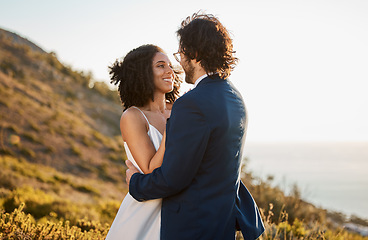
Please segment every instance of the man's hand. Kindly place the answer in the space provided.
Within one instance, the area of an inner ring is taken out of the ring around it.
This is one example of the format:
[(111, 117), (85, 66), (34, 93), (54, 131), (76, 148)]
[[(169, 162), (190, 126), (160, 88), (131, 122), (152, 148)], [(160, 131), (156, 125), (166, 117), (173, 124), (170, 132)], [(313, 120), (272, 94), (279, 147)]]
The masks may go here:
[(126, 182), (129, 188), (129, 186), (130, 180), (132, 175), (135, 173), (139, 172), (139, 170), (135, 167), (134, 166), (131, 161), (127, 160), (125, 162), (128, 168), (126, 171)]

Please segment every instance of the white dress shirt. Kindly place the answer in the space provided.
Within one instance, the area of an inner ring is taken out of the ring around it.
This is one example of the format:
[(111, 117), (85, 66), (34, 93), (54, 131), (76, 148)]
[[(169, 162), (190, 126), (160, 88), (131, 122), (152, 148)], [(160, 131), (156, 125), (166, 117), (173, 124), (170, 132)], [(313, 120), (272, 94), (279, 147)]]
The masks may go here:
[(200, 81), (204, 79), (204, 78), (208, 76), (209, 75), (205, 74), (201, 76), (196, 80), (192, 89), (193, 89), (198, 85)]

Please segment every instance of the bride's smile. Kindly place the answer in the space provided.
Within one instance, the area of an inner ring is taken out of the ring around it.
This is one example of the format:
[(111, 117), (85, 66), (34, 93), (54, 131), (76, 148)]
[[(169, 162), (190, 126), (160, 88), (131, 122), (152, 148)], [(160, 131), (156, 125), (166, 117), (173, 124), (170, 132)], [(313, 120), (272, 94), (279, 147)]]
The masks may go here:
[(167, 55), (160, 52), (157, 52), (153, 59), (153, 69), (152, 67), (155, 89), (161, 92), (167, 93), (172, 91), (174, 82), (173, 83), (174, 75), (174, 74), (171, 63)]

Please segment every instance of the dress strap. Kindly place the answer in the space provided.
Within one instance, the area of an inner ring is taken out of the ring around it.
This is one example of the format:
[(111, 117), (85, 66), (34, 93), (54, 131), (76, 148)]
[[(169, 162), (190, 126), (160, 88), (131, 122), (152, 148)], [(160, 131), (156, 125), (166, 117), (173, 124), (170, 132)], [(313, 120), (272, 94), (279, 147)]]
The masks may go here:
[(140, 111), (146, 120), (149, 125), (150, 125), (150, 124), (146, 116), (142, 110), (137, 107), (133, 106), (131, 107), (134, 108)]

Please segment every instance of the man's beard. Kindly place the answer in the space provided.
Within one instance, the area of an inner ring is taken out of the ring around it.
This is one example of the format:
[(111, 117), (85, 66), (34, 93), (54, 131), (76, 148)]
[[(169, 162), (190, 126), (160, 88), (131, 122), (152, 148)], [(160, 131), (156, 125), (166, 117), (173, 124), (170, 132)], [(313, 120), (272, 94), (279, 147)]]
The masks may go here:
[(189, 83), (190, 84), (194, 84), (194, 69), (195, 71), (193, 64), (189, 61), (184, 61), (187, 63), (183, 66), (182, 66), (184, 70), (185, 74), (185, 82)]

